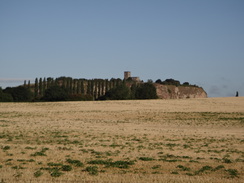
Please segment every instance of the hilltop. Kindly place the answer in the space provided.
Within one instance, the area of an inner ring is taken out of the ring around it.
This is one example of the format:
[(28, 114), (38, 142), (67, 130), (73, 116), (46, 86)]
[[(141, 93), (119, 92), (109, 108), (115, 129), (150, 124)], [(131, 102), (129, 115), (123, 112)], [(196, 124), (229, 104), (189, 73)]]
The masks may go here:
[(45, 78), (36, 78), (34, 83), (26, 82), (21, 86), (13, 88), (6, 88), (5, 90), (1, 90), (0, 97), (0, 101), (70, 101), (93, 100), (115, 100), (138, 99), (172, 99), (195, 98), (206, 98), (207, 94), (204, 89), (198, 86), (189, 84), (187, 81), (182, 84), (177, 80), (171, 79), (166, 79), (164, 82), (159, 79), (154, 82), (151, 80), (144, 82), (138, 77), (131, 77), (131, 73), (127, 70), (124, 74), (124, 79), (117, 78), (105, 79), (83, 79), (85, 78), (75, 79), (70, 77), (66, 77), (52, 78), (51, 77)]

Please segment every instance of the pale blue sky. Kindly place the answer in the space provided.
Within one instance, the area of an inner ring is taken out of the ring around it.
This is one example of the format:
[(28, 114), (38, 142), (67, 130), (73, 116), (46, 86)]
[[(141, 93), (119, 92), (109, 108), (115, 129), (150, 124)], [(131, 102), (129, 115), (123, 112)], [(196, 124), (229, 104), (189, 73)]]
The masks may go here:
[(75, 78), (101, 78), (105, 79), (116, 78), (123, 78), (123, 72), (129, 70), (133, 76), (138, 76), (145, 81), (159, 79), (163, 80), (171, 78), (184, 82), (186, 81), (203, 87), (210, 97), (219, 97), (234, 96), (237, 90), (242, 97), (244, 94), (244, 0), (0, 0), (0, 86), (4, 87), (22, 84), (25, 79), (33, 80), (37, 77), (52, 77), (69, 76)]

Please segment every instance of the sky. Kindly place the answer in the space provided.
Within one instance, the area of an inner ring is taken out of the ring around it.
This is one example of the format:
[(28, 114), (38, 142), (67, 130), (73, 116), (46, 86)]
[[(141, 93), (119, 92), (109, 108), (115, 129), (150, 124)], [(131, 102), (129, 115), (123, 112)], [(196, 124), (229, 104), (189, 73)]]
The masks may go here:
[(235, 96), (237, 90), (240, 96), (244, 96), (244, 0), (238, 0), (20, 0), (0, 0), (0, 87), (15, 86), (23, 84), (25, 79), (34, 82), (35, 78), (68, 76), (67, 77), (92, 79), (97, 78), (107, 79), (114, 78), (123, 78), (124, 71), (131, 71), (132, 76), (136, 76), (145, 81), (149, 79), (155, 80), (159, 79), (163, 80), (172, 78), (181, 82), (187, 82), (203, 87), (209, 97), (226, 97)]

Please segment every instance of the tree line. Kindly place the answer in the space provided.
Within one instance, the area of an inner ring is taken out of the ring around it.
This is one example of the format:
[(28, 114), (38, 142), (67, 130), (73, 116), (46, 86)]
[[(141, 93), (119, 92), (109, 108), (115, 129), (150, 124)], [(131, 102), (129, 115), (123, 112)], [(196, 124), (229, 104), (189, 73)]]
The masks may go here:
[(60, 77), (55, 79), (50, 77), (46, 78), (36, 78), (34, 83), (24, 81), (23, 85), (16, 87), (8, 87), (4, 90), (0, 88), (0, 102), (18, 102), (41, 101), (67, 101), (102, 100), (112, 100), (135, 99), (142, 99), (157, 98), (156, 91), (155, 87), (150, 87), (155, 89), (153, 97), (146, 96), (146, 93), (150, 93), (149, 91), (143, 93), (147, 86), (145, 83), (138, 83), (131, 81), (127, 81), (113, 78), (109, 80), (107, 79), (93, 79), (89, 80), (85, 79), (74, 79), (70, 77)]
[[(157, 94), (156, 89), (152, 80), (148, 80), (146, 83), (134, 81), (129, 78), (126, 80), (117, 79), (113, 78), (109, 79), (74, 79), (70, 77), (64, 77), (54, 78), (56, 79), (50, 77), (46, 78), (36, 78), (34, 83), (30, 83), (30, 81), (24, 81), (23, 85), (16, 87), (8, 87), (5, 89), (0, 88), (0, 102), (18, 102), (41, 101), (75, 101), (98, 100), (116, 100), (139, 99), (157, 99)], [(171, 79), (167, 79), (163, 81), (159, 79), (154, 82), (156, 83), (166, 85), (184, 86), (199, 87), (195, 85), (190, 85), (187, 81), (182, 84), (177, 80)]]

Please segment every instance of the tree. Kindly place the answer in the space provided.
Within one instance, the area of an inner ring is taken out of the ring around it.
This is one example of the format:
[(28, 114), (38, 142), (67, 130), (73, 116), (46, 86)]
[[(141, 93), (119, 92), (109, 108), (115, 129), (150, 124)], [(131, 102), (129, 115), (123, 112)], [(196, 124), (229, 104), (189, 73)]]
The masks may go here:
[(2, 88), (0, 86), (0, 102), (12, 102), (13, 100), (13, 98), (11, 94), (3, 92)]
[(189, 86), (190, 85), (189, 82), (185, 82), (184, 81), (183, 86)]
[(162, 84), (167, 85), (172, 85), (179, 86), (180, 84), (181, 83), (177, 80), (175, 80), (171, 78), (172, 79), (166, 79), (166, 80), (162, 82)]
[(39, 81), (39, 95), (42, 96), (43, 96), (43, 87), (42, 78), (40, 78)]
[(47, 87), (48, 89), (51, 85), (53, 79), (50, 77), (48, 77), (47, 80)]
[(99, 98), (99, 99), (104, 100), (123, 100), (130, 99), (130, 90), (126, 85), (122, 84), (118, 86), (109, 90), (105, 95)]
[(110, 84), (108, 80), (109, 79), (106, 79), (105, 82), (105, 94), (108, 90), (109, 92), (110, 86), (109, 88)]
[(31, 86), (30, 81), (29, 79), (28, 84), (28, 86), (26, 86), (30, 89)]
[(132, 84), (131, 89), (131, 94), (130, 98), (132, 99), (136, 99), (136, 94), (137, 86), (134, 82), (134, 84)]
[(4, 92), (9, 94), (13, 97), (13, 101), (16, 102), (26, 102), (31, 101), (32, 97), (32, 93), (31, 93), (30, 89), (27, 88), (22, 86), (18, 86), (18, 87), (11, 88), (9, 87), (4, 90)]
[(138, 99), (156, 99), (158, 98), (157, 95), (155, 86), (151, 83), (144, 83), (137, 87), (135, 94), (135, 98)]
[(84, 80), (81, 80), (81, 93), (84, 94), (85, 94), (85, 90), (84, 83), (85, 83)]
[(38, 86), (38, 79), (36, 77), (35, 82), (35, 86), (34, 93), (34, 97), (37, 98), (38, 96), (38, 89), (39, 91)]
[(162, 83), (161, 79), (158, 79), (154, 82), (160, 84)]
[(67, 100), (69, 95), (68, 96), (68, 92), (65, 88), (58, 86), (52, 86), (46, 90), (44, 95), (42, 99), (42, 100), (49, 101), (63, 101)]
[(46, 78), (44, 76), (43, 83), (43, 95), (45, 91), (47, 89), (47, 85)]

